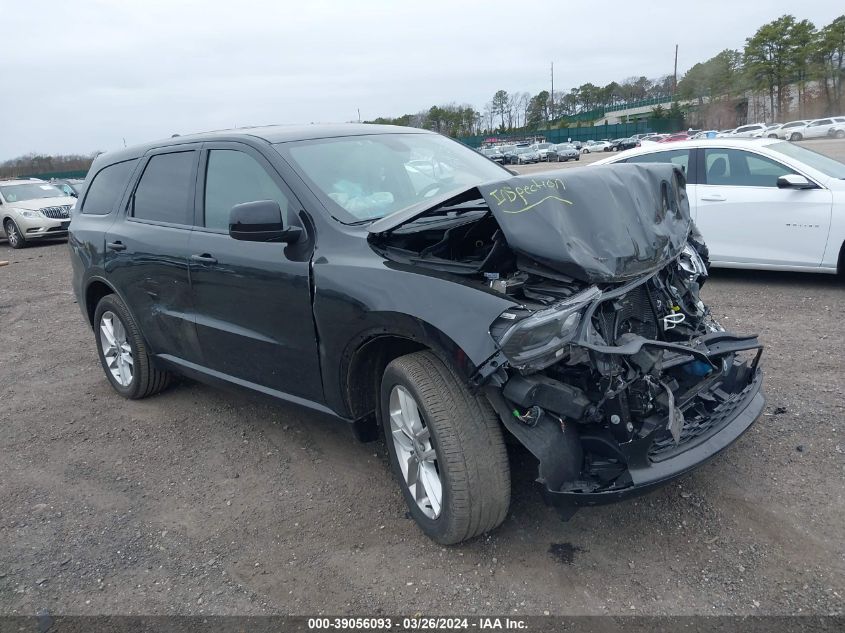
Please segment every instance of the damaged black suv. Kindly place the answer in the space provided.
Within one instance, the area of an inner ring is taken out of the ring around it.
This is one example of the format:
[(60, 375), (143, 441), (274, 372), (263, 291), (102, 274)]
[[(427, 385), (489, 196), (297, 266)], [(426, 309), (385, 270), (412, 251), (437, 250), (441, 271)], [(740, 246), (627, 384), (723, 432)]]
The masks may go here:
[(461, 144), (426, 131), (385, 126), (351, 125), (256, 128), (181, 137), (97, 157), (69, 229), (74, 291), (93, 332), (105, 376), (122, 396), (139, 399), (164, 389), (173, 374), (244, 388), (346, 420), (364, 440), (384, 432), (391, 462), (413, 517), (428, 536), (441, 543), (455, 543), (495, 528), (506, 517), (511, 491), (505, 436), (523, 444), (538, 460), (538, 482), (546, 501), (565, 509), (614, 501), (649, 490), (703, 463), (735, 440), (753, 423), (763, 407), (758, 339), (725, 333), (698, 296), (707, 275), (705, 248), (691, 221), (683, 172), (670, 165), (613, 165), (518, 177)]

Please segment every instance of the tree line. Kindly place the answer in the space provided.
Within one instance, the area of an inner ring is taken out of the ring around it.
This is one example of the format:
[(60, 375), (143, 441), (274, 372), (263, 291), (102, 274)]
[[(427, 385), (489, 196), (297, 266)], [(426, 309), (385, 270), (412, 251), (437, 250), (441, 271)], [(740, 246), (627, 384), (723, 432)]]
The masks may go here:
[[(749, 92), (764, 94), (768, 106), (762, 116), (769, 121), (782, 120), (795, 114), (797, 118), (841, 114), (845, 109), (843, 98), (843, 80), (845, 76), (845, 15), (840, 16), (824, 27), (818, 28), (808, 20), (797, 20), (793, 15), (785, 15), (760, 27), (752, 37), (747, 38), (743, 50), (724, 50), (713, 57), (690, 68), (678, 85), (678, 98), (698, 101), (701, 106), (717, 107), (720, 102), (729, 101)], [(792, 96), (796, 96), (797, 110), (791, 107)]]
[(87, 171), (94, 159), (100, 152), (89, 155), (72, 154), (68, 155), (56, 155), (30, 154), (5, 161), (0, 163), (0, 178), (11, 178), (36, 174), (46, 174), (79, 171)]
[[(380, 117), (368, 122), (428, 128), (453, 136), (466, 136), (578, 125), (578, 116), (600, 118), (607, 108), (651, 98), (662, 98), (676, 101), (671, 108), (656, 107), (652, 114), (655, 119), (684, 115), (676, 100), (691, 101), (698, 104), (697, 120), (704, 125), (713, 113), (727, 112), (723, 126), (735, 124), (741, 103), (749, 95), (764, 95), (767, 106), (760, 116), (767, 121), (783, 120), (794, 114), (797, 118), (845, 113), (843, 82), (845, 78), (845, 14), (819, 29), (809, 20), (797, 20), (793, 15), (785, 15), (762, 26), (746, 41), (742, 50), (724, 50), (708, 60), (695, 64), (675, 83), (675, 76), (668, 74), (653, 78), (633, 76), (601, 87), (589, 82), (568, 90), (551, 93), (545, 89), (534, 95), (525, 92), (497, 90), (489, 102), (479, 109), (470, 104), (447, 104), (399, 117)], [(797, 97), (797, 112), (790, 106), (793, 95)]]

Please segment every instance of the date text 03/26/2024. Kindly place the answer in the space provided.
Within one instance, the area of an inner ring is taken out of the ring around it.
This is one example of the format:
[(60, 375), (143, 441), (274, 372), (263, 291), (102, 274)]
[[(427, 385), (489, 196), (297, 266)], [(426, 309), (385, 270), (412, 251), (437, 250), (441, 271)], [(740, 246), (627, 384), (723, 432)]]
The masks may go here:
[(485, 617), (471, 618), (454, 617), (450, 618), (440, 617), (406, 617), (393, 619), (388, 617), (360, 618), (309, 618), (307, 624), (309, 630), (357, 630), (376, 631), (380, 630), (431, 631), (456, 630), (527, 630), (527, 623), (521, 619), (506, 617)]

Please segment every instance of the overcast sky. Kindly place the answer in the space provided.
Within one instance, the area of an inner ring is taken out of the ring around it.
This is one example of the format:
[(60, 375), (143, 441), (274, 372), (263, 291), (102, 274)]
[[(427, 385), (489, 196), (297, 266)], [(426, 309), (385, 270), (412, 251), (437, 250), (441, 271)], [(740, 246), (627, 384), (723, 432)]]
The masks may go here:
[(470, 103), (481, 109), (497, 89), (535, 93), (549, 87), (549, 62), (555, 61), (555, 89), (566, 89), (589, 81), (600, 85), (634, 75), (654, 77), (672, 72), (674, 44), (680, 44), (679, 73), (723, 49), (740, 47), (758, 26), (788, 12), (822, 26), (842, 12), (840, 4), (826, 0), (743, 2), (719, 0), (624, 3), (571, 0), (393, 1), (384, 0), (265, 2), (250, 0), (5, 0), (0, 59), (0, 161), (29, 152), (70, 153), (112, 149), (178, 133), (261, 124), (345, 121), (382, 115), (395, 116), (449, 102)]

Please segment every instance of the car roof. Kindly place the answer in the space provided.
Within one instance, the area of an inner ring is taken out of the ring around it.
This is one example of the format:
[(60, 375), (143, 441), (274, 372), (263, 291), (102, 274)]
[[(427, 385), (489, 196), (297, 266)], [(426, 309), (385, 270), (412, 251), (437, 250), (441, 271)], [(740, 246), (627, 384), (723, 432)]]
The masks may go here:
[(261, 139), (269, 143), (277, 143), (325, 138), (368, 135), (410, 133), (421, 134), (435, 134), (429, 130), (400, 126), (357, 123), (344, 123), (324, 124), (312, 124), (270, 125), (210, 131), (183, 135), (179, 135), (106, 153), (97, 158), (97, 162), (101, 165), (110, 164), (138, 158), (149, 150), (188, 143), (242, 139), (248, 137)]
[(624, 151), (614, 156), (604, 160), (610, 162), (618, 156), (632, 156), (676, 149), (687, 149), (709, 147), (741, 148), (756, 147), (763, 147), (774, 144), (788, 142), (781, 139), (738, 137), (725, 137), (721, 138), (706, 138), (677, 141), (669, 143), (656, 143)]

